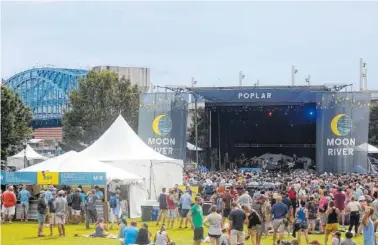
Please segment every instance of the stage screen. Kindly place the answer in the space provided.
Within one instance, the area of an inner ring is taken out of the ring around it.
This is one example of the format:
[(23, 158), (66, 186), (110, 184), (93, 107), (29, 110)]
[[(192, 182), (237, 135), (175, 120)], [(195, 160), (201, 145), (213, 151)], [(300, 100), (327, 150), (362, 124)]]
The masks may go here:
[[(216, 155), (218, 167), (219, 158), (223, 165), (225, 161), (237, 163), (243, 158), (248, 159), (261, 156), (267, 153), (276, 154), (282, 154), (290, 157), (294, 156), (298, 158), (305, 157), (315, 161), (316, 127), (316, 103), (305, 103), (307, 104), (284, 105), (270, 106), (272, 105), (256, 106), (206, 106), (207, 121), (209, 126), (209, 141), (210, 153), (208, 157)], [(230, 166), (226, 164), (226, 169)]]

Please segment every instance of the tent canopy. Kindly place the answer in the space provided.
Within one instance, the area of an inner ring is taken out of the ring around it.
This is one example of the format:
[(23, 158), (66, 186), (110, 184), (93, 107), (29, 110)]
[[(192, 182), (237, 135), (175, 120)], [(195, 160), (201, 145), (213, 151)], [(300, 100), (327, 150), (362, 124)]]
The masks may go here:
[(24, 159), (25, 155), (27, 159), (28, 160), (34, 160), (39, 159), (44, 160), (49, 158), (46, 157), (41, 155), (34, 150), (31, 146), (27, 144), (25, 151), (23, 150), (15, 155), (7, 158), (10, 159)]
[(82, 155), (74, 151), (71, 151), (51, 159), (45, 161), (27, 168), (26, 168), (19, 171), (32, 172), (48, 171), (53, 172), (105, 172), (109, 183), (112, 180), (120, 180), (128, 182), (135, 181), (139, 181), (143, 178), (135, 174), (130, 173), (119, 168), (113, 167), (109, 165), (88, 157)]
[(163, 155), (157, 152), (147, 145), (132, 129), (120, 114), (118, 117), (105, 133), (95, 142), (90, 146), (80, 153), (94, 158), (101, 161), (130, 160), (141, 160), (141, 159), (169, 161), (169, 160), (176, 161), (176, 159), (170, 158)]
[(378, 148), (374, 146), (367, 143), (364, 143), (358, 146), (359, 149), (368, 153), (378, 153)]

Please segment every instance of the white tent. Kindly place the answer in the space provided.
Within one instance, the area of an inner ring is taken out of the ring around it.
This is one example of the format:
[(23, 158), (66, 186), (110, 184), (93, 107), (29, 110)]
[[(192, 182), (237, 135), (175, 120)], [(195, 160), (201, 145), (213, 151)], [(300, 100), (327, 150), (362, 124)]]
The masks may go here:
[(368, 153), (378, 153), (378, 148), (374, 146), (367, 143), (364, 143), (358, 146), (359, 149)]
[(105, 172), (108, 183), (113, 180), (119, 180), (127, 184), (130, 184), (130, 195), (133, 198), (129, 198), (130, 210), (130, 217), (133, 218), (140, 217), (141, 213), (141, 205), (144, 205), (146, 198), (146, 190), (143, 178), (137, 175), (109, 165), (88, 157), (82, 155), (73, 151), (71, 151), (64, 154), (24, 169), (20, 170), (22, 172), (38, 172), (42, 171), (59, 172)]
[(11, 167), (15, 167), (17, 170), (20, 169), (24, 168), (25, 162), (24, 158), (26, 157), (27, 162), (26, 165), (27, 166), (33, 165), (44, 160), (48, 159), (48, 158), (37, 153), (32, 147), (27, 144), (26, 149), (21, 151), (15, 155), (7, 158), (7, 166)]
[(138, 175), (146, 179), (146, 184), (150, 194), (150, 198), (157, 198), (163, 187), (169, 188), (175, 186), (173, 185), (182, 183), (183, 173), (183, 161), (167, 157), (155, 151), (146, 144), (133, 130), (124, 119), (121, 114), (104, 134), (94, 143), (80, 153), (119, 168)]

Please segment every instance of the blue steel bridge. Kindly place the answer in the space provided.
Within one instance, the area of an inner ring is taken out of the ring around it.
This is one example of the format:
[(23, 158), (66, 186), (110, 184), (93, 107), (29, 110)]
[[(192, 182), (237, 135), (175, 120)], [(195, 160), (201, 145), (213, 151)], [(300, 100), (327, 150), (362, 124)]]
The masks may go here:
[(49, 127), (61, 126), (61, 121), (64, 111), (68, 109), (68, 96), (73, 89), (78, 87), (78, 79), (81, 77), (85, 77), (88, 72), (87, 70), (75, 69), (53, 68), (35, 68), (18, 73), (3, 82), (4, 84), (18, 94), (24, 103), (31, 108), (33, 115), (33, 120), (32, 125), (34, 128)]

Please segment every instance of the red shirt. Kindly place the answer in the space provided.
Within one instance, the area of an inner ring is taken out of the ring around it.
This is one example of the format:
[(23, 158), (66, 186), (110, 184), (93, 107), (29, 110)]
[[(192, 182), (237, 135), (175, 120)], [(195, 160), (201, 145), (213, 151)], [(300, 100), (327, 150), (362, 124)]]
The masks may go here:
[(338, 193), (334, 194), (335, 203), (335, 207), (342, 211), (343, 210), (345, 209), (345, 202), (346, 198), (345, 194), (341, 192), (336, 192)]
[(14, 193), (15, 192), (5, 191), (2, 196), (3, 204), (5, 208), (7, 208), (15, 206), (17, 201), (16, 196)]
[(168, 209), (175, 209), (176, 207), (174, 198), (170, 197), (172, 196), (170, 194), (167, 198), (167, 201)]

